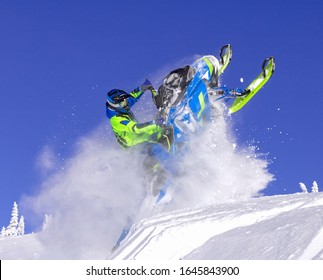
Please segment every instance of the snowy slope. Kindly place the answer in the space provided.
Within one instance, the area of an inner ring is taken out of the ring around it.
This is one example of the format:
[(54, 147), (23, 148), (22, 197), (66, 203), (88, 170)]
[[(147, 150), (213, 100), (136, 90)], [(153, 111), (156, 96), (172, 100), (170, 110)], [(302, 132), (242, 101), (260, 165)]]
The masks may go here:
[(43, 246), (38, 238), (40, 234), (27, 234), (25, 235), (12, 237), (8, 237), (0, 239), (0, 259), (5, 260), (11, 260), (32, 259), (39, 259), (43, 251)]
[[(223, 203), (212, 206), (202, 207), (191, 209), (184, 209), (157, 215), (141, 221), (134, 226), (130, 234), (118, 250), (109, 256), (109, 250), (105, 248), (96, 249), (96, 252), (89, 252), (87, 258), (97, 258), (105, 254), (107, 258), (118, 259), (154, 260), (203, 259), (323, 259), (323, 193), (312, 193), (310, 194), (300, 194), (255, 198), (239, 202)], [(44, 232), (17, 237), (0, 239), (0, 259), (46, 259), (57, 258), (57, 254), (49, 251)], [(62, 251), (61, 258), (68, 258), (68, 254), (64, 255)], [(80, 258), (86, 258), (86, 255), (80, 255)]]
[(174, 259), (323, 259), (323, 194), (295, 194), (297, 195), (268, 197), (253, 199), (243, 202), (230, 203), (195, 209), (182, 210), (144, 220), (135, 226), (131, 234), (120, 249), (114, 254), (113, 259), (161, 259), (165, 260)]

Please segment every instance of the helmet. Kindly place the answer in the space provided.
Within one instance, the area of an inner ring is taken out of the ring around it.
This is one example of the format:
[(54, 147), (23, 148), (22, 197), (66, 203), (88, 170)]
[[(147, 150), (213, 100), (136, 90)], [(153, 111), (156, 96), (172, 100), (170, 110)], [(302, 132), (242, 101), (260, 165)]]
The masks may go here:
[(128, 93), (122, 90), (118, 89), (113, 89), (107, 93), (107, 105), (112, 109), (120, 112), (124, 112), (124, 113), (128, 112), (130, 108), (128, 103), (128, 99), (130, 96)]

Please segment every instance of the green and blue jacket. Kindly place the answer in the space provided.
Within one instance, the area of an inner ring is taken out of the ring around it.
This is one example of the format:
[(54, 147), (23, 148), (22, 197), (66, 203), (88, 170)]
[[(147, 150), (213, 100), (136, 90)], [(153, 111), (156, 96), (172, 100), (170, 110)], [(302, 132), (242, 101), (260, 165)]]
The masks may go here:
[[(139, 124), (136, 120), (132, 112), (127, 113), (123, 113), (119, 112), (108, 106), (106, 106), (106, 114), (110, 121), (112, 128), (119, 143), (122, 147), (127, 148), (143, 143), (148, 142), (154, 143), (158, 143), (158, 140), (162, 137), (163, 131), (162, 127), (159, 126), (153, 121)], [(128, 102), (130, 108), (140, 99), (144, 92), (139, 89), (139, 87), (131, 92)]]

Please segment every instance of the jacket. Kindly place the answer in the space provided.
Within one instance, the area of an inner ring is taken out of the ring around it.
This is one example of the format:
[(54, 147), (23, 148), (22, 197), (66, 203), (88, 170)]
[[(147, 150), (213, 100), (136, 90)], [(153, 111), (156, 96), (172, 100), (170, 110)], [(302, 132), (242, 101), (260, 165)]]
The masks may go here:
[[(158, 140), (162, 137), (163, 133), (163, 128), (152, 121), (144, 123), (138, 123), (135, 118), (132, 112), (129, 109), (129, 113), (122, 113), (115, 110), (111, 107), (107, 105), (106, 108), (106, 114), (110, 121), (112, 128), (119, 143), (122, 147), (127, 148), (143, 143), (147, 142), (158, 143)], [(130, 97), (128, 99), (128, 104), (130, 108), (140, 99), (144, 92), (142, 92), (139, 87), (129, 93)]]

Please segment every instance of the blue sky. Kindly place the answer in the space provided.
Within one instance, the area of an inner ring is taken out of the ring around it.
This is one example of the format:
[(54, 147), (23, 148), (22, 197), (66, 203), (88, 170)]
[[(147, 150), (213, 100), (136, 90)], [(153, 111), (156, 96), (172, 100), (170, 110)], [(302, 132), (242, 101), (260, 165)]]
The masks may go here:
[(300, 180), (310, 187), (314, 179), (323, 187), (322, 130), (323, 119), (321, 110), (323, 81), (322, 74), (323, 57), (321, 49), (323, 42), (323, 2), (319, 0), (269, 1), (229, 1), (207, 0), (193, 1), (155, 0), (83, 1), (66, 0), (62, 1), (36, 0), (0, 0), (0, 126), (1, 130), (0, 145), (1, 164), (0, 173), (0, 226), (8, 224), (13, 201), (19, 201), (22, 196), (36, 193), (45, 175), (38, 166), (39, 156), (49, 147), (62, 162), (74, 151), (77, 140), (105, 121), (105, 95), (108, 90), (115, 87), (131, 90), (152, 73), (194, 55), (217, 54), (221, 46), (230, 42), (233, 48), (233, 60), (223, 77), (223, 82), (232, 87), (241, 86), (240, 77), (244, 78), (244, 86), (259, 73), (261, 63), (267, 56), (275, 56), (277, 67), (272, 79), (250, 104), (232, 118), (239, 142), (251, 144), (253, 141), (272, 163), (269, 168), (277, 179), (264, 192), (269, 195), (293, 193), (300, 190), (298, 184)]

